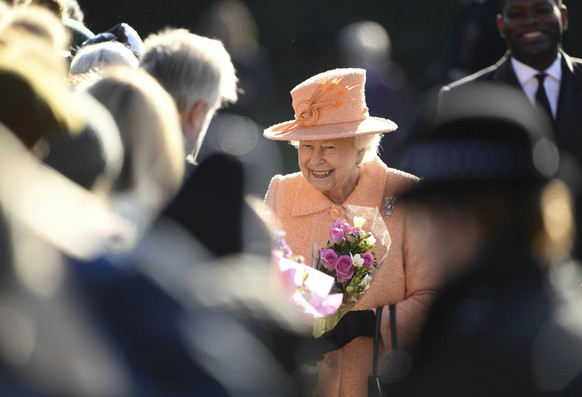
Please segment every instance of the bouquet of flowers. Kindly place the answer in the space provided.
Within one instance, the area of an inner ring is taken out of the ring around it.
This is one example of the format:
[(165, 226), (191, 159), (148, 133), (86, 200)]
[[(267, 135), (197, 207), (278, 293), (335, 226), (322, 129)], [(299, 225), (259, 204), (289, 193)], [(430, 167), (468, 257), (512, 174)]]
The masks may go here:
[(330, 294), (334, 283), (334, 278), (309, 266), (305, 265), (303, 257), (299, 256), (293, 255), (291, 248), (287, 245), (284, 239), (284, 233), (279, 232), (275, 234), (275, 248), (273, 251), (273, 261), (278, 267), (284, 285), (290, 292), (290, 297), (291, 301), (301, 308), (303, 312), (315, 318), (319, 318), (334, 314), (338, 309), (342, 303), (343, 294)]
[[(390, 238), (384, 222), (376, 208), (371, 208), (356, 207), (347, 209), (346, 213), (356, 213), (352, 217), (351, 226), (345, 217), (337, 218), (329, 228), (328, 232), (329, 238), (326, 244), (316, 252), (314, 260), (315, 268), (334, 278), (334, 284), (330, 292), (343, 294), (342, 304), (336, 313), (314, 320), (314, 336), (318, 337), (335, 327), (343, 315), (353, 308), (370, 286), (372, 282), (374, 272), (379, 268), (385, 257), (390, 243)], [(361, 216), (362, 212), (368, 216)]]

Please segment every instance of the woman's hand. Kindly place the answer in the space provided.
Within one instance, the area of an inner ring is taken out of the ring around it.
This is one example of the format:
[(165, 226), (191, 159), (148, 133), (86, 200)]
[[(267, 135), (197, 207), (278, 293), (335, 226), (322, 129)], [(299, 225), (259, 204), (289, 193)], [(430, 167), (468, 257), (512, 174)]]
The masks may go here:
[(342, 317), (334, 329), (331, 330), (322, 335), (320, 339), (326, 342), (328, 346), (336, 347), (334, 349), (330, 349), (329, 351), (341, 348), (357, 337), (362, 336), (368, 336), (373, 337), (375, 332), (375, 326), (376, 318), (375, 311), (371, 310), (361, 310), (359, 311), (349, 311)]
[(354, 339), (360, 336), (374, 336), (376, 317), (374, 310), (363, 310), (359, 311), (349, 311), (342, 317), (334, 329), (327, 332), (318, 338), (313, 338), (302, 343), (300, 350), (301, 361), (305, 363), (314, 363), (323, 359), (324, 354), (341, 348)]

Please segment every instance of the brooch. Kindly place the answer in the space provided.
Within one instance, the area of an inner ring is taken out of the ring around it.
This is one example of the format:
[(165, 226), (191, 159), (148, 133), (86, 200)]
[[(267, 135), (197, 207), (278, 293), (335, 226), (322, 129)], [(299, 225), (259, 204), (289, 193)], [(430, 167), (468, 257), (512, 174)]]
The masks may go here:
[(393, 196), (386, 196), (384, 201), (385, 209), (384, 213), (386, 217), (391, 217), (395, 209), (397, 201), (397, 198)]

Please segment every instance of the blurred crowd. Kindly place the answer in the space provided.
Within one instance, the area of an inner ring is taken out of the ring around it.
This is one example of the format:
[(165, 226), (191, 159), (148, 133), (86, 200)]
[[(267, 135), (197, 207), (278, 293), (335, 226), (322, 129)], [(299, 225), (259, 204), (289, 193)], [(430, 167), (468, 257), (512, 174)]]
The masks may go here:
[[(171, 26), (145, 36), (127, 23), (113, 22), (108, 30), (94, 33), (85, 24), (83, 10), (76, 0), (0, 0), (0, 327), (0, 396), (31, 396), (359, 396), (345, 389), (333, 394), (316, 394), (304, 366), (334, 349), (313, 340), (310, 320), (292, 303), (273, 266), (273, 242), (281, 223), (263, 200), (273, 176), (299, 167), (284, 154), (295, 148), (263, 137), (276, 86), (269, 54), (260, 43), (256, 22), (242, 0), (216, 0), (203, 16), (199, 34)], [(411, 83), (402, 67), (392, 60), (390, 34), (379, 22), (359, 21), (346, 25), (336, 36), (337, 68), (365, 69), (365, 101), (371, 115), (393, 120), (399, 129), (379, 136), (378, 156), (386, 166), (419, 176), (418, 187), (402, 192), (402, 202), (417, 234), (419, 245), (399, 240), (403, 268), (414, 268), (405, 258), (422, 256), (443, 285), (427, 317), (401, 311), (426, 327), (404, 353), (385, 350), (381, 367), (384, 396), (579, 395), (582, 391), (582, 273), (578, 262), (582, 249), (577, 229), (581, 227), (582, 95), (582, 62), (559, 48), (568, 24), (567, 9), (561, 0), (461, 1), (451, 23), (451, 36), (441, 64), (420, 86)], [(534, 69), (546, 73), (539, 81)]]

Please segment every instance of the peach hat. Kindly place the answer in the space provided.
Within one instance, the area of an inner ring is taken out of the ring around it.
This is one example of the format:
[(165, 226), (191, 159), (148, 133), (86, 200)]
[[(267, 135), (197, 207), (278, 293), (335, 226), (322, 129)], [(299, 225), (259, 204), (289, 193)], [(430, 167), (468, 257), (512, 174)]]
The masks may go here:
[(267, 139), (285, 141), (347, 138), (362, 135), (393, 132), (398, 126), (391, 120), (370, 116), (365, 101), (365, 85), (366, 73), (365, 69), (349, 68), (341, 68), (328, 71), (315, 75), (294, 88), (291, 92), (295, 114), (295, 120), (285, 122), (274, 125), (264, 131), (264, 135)]

